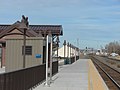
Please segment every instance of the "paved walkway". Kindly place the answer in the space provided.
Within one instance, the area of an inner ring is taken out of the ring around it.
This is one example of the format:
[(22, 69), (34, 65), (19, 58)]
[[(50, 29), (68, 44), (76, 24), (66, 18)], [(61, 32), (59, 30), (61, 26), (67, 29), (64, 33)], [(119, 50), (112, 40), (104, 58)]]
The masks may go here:
[(53, 79), (53, 83), (51, 83), (49, 87), (46, 87), (44, 84), (44, 83), (34, 89), (35, 90), (88, 90), (88, 60), (86, 59), (81, 59), (79, 60), (74, 63), (70, 65), (65, 65), (60, 67), (62, 68), (59, 69), (59, 73), (54, 76)]
[(1, 68), (0, 66), (0, 73), (5, 73), (5, 67)]

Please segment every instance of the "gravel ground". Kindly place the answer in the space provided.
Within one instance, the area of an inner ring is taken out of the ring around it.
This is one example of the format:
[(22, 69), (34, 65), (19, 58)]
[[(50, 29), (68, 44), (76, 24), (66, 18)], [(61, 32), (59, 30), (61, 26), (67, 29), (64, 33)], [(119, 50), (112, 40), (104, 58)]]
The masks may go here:
[(100, 60), (104, 63), (111, 67), (120, 72), (120, 68), (118, 68), (118, 65), (120, 65), (120, 61), (118, 61), (106, 58), (106, 57), (95, 56), (96, 58)]

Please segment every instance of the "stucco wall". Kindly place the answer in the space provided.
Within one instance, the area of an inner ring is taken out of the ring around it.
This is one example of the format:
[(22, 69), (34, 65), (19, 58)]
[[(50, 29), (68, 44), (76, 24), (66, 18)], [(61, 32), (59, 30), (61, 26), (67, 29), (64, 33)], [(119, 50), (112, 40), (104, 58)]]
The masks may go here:
[[(64, 57), (64, 46), (62, 46), (62, 47), (58, 49), (58, 56)], [(65, 47), (65, 57), (70, 57), (70, 46), (69, 48), (69, 52), (68, 50), (68, 46), (66, 44)], [(75, 56), (75, 49), (71, 48), (71, 56)], [(78, 52), (79, 51), (76, 51), (76, 55), (79, 55)], [(56, 49), (55, 54), (57, 54), (57, 50)], [(68, 53), (69, 53), (69, 54), (68, 55)]]
[[(13, 37), (11, 38), (6, 38), (6, 72), (11, 71), (17, 70), (23, 68), (23, 59), (22, 50), (23, 42), (23, 38), (17, 37), (18, 38), (13, 38)], [(36, 54), (41, 54), (43, 56), (43, 39), (45, 38), (35, 37), (31, 37), (27, 38), (26, 42), (26, 46), (32, 46), (32, 55), (26, 55), (26, 59), (25, 64), (26, 62), (25, 66), (28, 67), (34, 66), (42, 64), (43, 60), (43, 57), (40, 58), (36, 58)]]

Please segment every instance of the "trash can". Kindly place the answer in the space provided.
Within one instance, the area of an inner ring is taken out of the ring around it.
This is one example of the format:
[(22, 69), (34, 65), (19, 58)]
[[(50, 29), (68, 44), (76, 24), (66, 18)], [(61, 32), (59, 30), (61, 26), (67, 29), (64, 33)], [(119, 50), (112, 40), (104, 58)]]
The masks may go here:
[(69, 64), (71, 64), (72, 60), (71, 62), (71, 58), (69, 58)]
[(69, 64), (69, 59), (67, 57), (64, 61), (64, 65)]

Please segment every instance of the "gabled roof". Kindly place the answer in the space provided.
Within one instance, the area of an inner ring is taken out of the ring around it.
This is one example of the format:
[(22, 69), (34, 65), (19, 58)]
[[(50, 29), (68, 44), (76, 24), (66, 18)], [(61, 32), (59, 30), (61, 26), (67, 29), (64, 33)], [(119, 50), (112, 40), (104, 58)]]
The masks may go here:
[[(0, 33), (0, 38), (1, 38), (7, 35), (12, 31), (15, 29), (17, 29), (21, 32), (23, 33), (24, 31), (23, 30), (18, 28), (19, 26), (19, 24), (18, 24), (14, 23), (16, 24), (10, 25), (5, 26), (7, 27), (3, 26)], [(33, 31), (30, 30), (26, 32), (26, 36), (33, 37), (38, 36), (36, 35), (38, 34)]]
[[(27, 30), (26, 35), (31, 37), (35, 37), (39, 35), (39, 33), (44, 34), (42, 35), (46, 34), (49, 34), (50, 31), (52, 34), (53, 35), (63, 35), (63, 32), (62, 25), (29, 25), (29, 30)], [(18, 29), (22, 32), (24, 31), (18, 28), (19, 26), (19, 22), (17, 22), (11, 25), (0, 25), (0, 38), (5, 36), (6, 34), (10, 32), (14, 29)]]

